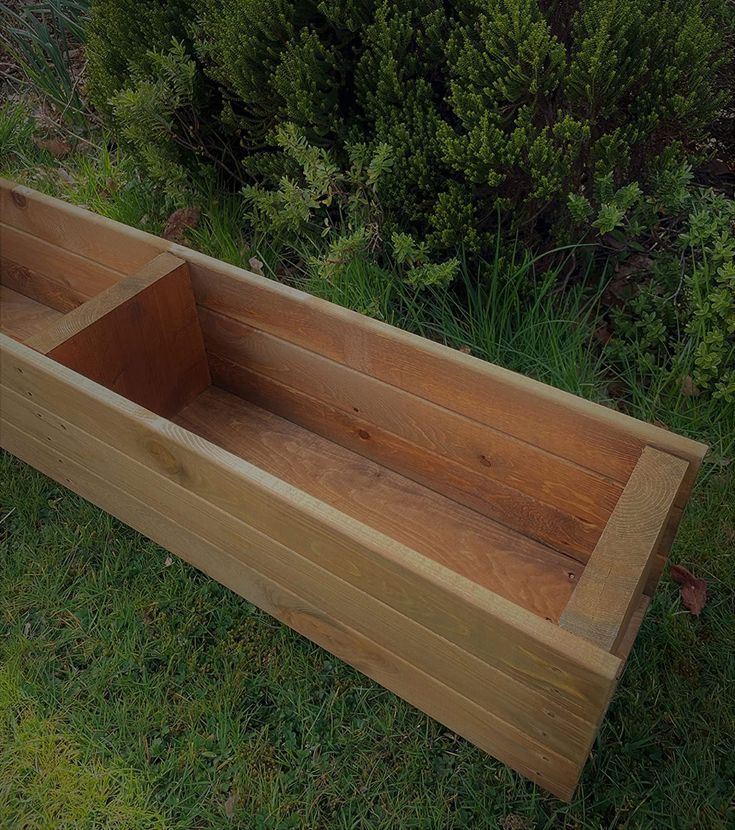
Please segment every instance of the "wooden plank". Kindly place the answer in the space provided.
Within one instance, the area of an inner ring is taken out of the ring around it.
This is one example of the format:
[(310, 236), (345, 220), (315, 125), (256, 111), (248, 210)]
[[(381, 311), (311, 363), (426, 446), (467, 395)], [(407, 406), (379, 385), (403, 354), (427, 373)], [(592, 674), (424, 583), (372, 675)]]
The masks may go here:
[(20, 341), (28, 340), (46, 327), (55, 323), (60, 317), (60, 313), (4, 285), (0, 285), (0, 330), (14, 339)]
[[(191, 251), (181, 252), (189, 263), (198, 305), (262, 330), (473, 419), (624, 484), (628, 478), (644, 446), (651, 445), (687, 459), (698, 467), (706, 446), (554, 388), (326, 302)], [(697, 474), (693, 466), (688, 474), (688, 484), (692, 484)], [(172, 246), (171, 251), (179, 255), (180, 246)]]
[(0, 225), (0, 282), (59, 311), (67, 312), (114, 284), (125, 274), (119, 272), (60, 247), (47, 242), (42, 238), (32, 236), (8, 225)]
[(121, 273), (128, 274), (138, 269), (157, 254), (169, 249), (171, 245), (167, 241), (37, 192), (30, 188), (0, 179), (0, 222), (42, 239), (51, 244), (80, 255)]
[(307, 430), (224, 391), (214, 388), (207, 390), (174, 418), (175, 422), (249, 462), (449, 568), (545, 618), (557, 621), (584, 570), (581, 565), (556, 551), (516, 533), (447, 498)]
[(651, 567), (654, 554), (665, 530), (669, 515), (687, 473), (688, 462), (650, 447), (646, 447), (610, 519), (560, 620), (562, 627), (609, 651), (615, 650), (638, 603)]
[(635, 642), (644, 619), (652, 599), (644, 594), (640, 598), (636, 607), (631, 615), (627, 625), (614, 650), (615, 654), (626, 663)]
[(55, 324), (28, 341), (29, 346), (110, 389), (160, 414), (170, 416), (187, 404), (210, 384), (209, 370), (186, 263), (166, 253), (159, 255), (134, 275), (124, 278), (88, 302), (58, 320)]
[[(454, 683), (443, 683), (429, 671), (422, 670), (390, 648), (375, 642), (327, 611), (233, 556), (231, 547), (222, 548), (173, 520), (168, 512), (160, 513), (125, 489), (117, 488), (105, 477), (100, 477), (45, 442), (36, 440), (14, 426), (7, 426), (4, 435), (6, 447), (16, 455), (134, 527), (318, 644), (391, 690), (563, 799), (570, 800), (581, 769), (580, 765), (550, 750), (543, 741), (537, 741), (457, 691)], [(256, 553), (256, 543), (243, 538), (240, 542)], [(321, 598), (331, 587), (328, 583), (318, 591)], [(378, 622), (382, 620), (382, 608), (371, 617)], [(391, 641), (400, 648), (403, 639), (399, 636)], [(558, 732), (561, 719), (550, 727)], [(454, 675), (468, 676), (457, 667)], [(340, 591), (335, 589), (331, 595), (338, 599)]]
[(9, 390), (33, 399), (40, 405), (104, 441), (232, 515), (287, 548), (298, 550), (303, 556), (499, 670), (538, 691), (559, 690), (568, 709), (580, 715), (599, 712), (600, 702), (608, 699), (620, 660), (410, 549), (168, 421), (154, 415), (36, 353), (1, 336), (0, 382)]
[(385, 457), (405, 464), (399, 472), (418, 475), (422, 483), (444, 492), (497, 520), (587, 560), (622, 490), (622, 485), (452, 411), (225, 316), (201, 308), (200, 319), (208, 353), (226, 362), (213, 361), (219, 368), (217, 383), (265, 406), (381, 463)]

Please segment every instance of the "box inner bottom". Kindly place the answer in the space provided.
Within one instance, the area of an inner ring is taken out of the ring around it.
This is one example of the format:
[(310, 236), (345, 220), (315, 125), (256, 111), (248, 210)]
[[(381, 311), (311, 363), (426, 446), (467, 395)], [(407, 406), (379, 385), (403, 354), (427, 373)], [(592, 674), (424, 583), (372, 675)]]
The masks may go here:
[(233, 394), (212, 385), (173, 418), (177, 424), (425, 556), (545, 618), (557, 622), (582, 572), (583, 565), (539, 542), (529, 538), (437, 492)]

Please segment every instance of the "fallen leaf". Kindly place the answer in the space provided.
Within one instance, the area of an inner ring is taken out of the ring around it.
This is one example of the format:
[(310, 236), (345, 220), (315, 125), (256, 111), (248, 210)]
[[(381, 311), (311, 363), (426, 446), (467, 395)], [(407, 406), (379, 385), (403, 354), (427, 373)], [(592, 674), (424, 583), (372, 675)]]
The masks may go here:
[(236, 793), (232, 792), (226, 800), (224, 806), (224, 810), (226, 815), (228, 819), (232, 820), (239, 798)]
[(250, 269), (255, 273), (260, 276), (264, 276), (264, 272), (263, 269), (264, 263), (255, 257), (251, 257), (248, 262)]
[(171, 556), (167, 556), (164, 562), (164, 567), (169, 567), (173, 564), (173, 560)]
[(690, 612), (693, 616), (699, 616), (707, 600), (707, 584), (706, 580), (695, 577), (686, 567), (679, 565), (673, 565), (671, 568), (671, 578), (681, 586), (680, 592), (682, 601), (684, 605)]
[(606, 345), (611, 339), (613, 335), (613, 329), (609, 322), (603, 322), (594, 332), (595, 337), (602, 345)]
[(684, 375), (681, 379), (681, 391), (684, 396), (689, 397), (696, 397), (700, 395), (700, 391), (695, 385), (691, 376), (689, 375)]
[(185, 231), (190, 228), (194, 228), (198, 225), (201, 213), (200, 209), (196, 207), (190, 208), (182, 208), (175, 211), (170, 215), (168, 219), (162, 235), (167, 240), (181, 244), (184, 240)]
[(46, 151), (56, 158), (60, 158), (67, 155), (70, 151), (70, 145), (62, 139), (56, 138), (43, 139), (39, 138), (33, 138), (34, 142), (38, 148)]
[(461, 353), (466, 354), (471, 354), (471, 348), (467, 346), (463, 346), (458, 349)]

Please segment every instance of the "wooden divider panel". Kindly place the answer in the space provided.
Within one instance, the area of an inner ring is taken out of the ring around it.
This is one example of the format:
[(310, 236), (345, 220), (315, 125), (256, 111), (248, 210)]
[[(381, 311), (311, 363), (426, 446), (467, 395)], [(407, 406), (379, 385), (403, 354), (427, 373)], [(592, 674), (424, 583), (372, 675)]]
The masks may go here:
[(660, 541), (663, 536), (673, 506), (686, 475), (689, 462), (646, 446), (565, 610), (561, 616), (560, 625), (608, 651), (615, 651), (639, 602)]
[(122, 279), (111, 287), (63, 317), (28, 341), (27, 345), (129, 399), (161, 415), (172, 416), (210, 385), (209, 370), (186, 263), (167, 253), (162, 253), (133, 275)]

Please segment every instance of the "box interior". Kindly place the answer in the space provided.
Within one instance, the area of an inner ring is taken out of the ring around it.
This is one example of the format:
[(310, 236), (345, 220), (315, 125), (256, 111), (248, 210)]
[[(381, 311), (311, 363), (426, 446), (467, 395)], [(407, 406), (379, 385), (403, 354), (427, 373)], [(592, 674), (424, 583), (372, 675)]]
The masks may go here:
[[(528, 448), (502, 434), (422, 399), (409, 400), (405, 392), (325, 361), (320, 356), (273, 337), (244, 322), (217, 317), (197, 304), (186, 265), (162, 253), (141, 284), (139, 276), (108, 272), (103, 266), (94, 291), (78, 281), (80, 265), (67, 251), (38, 263), (38, 247), (48, 244), (28, 236), (23, 246), (13, 248), (14, 260), (0, 259), (0, 330), (160, 414), (274, 476), (541, 617), (558, 622), (623, 486), (540, 451), (524, 468)], [(403, 411), (412, 406), (418, 414), (414, 423)], [(158, 361), (153, 377), (148, 363)], [(491, 458), (482, 449), (491, 446)]]

